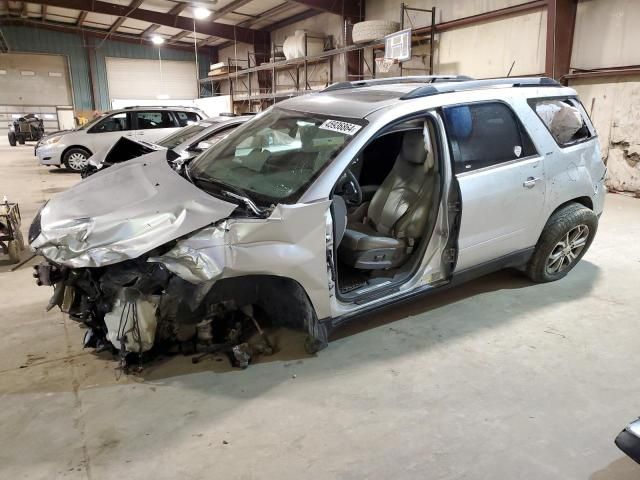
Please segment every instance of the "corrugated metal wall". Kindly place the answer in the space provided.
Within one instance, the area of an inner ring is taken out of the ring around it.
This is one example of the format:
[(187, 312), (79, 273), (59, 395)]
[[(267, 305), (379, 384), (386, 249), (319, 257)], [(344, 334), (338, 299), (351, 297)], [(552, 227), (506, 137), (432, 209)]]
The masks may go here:
[[(99, 96), (99, 104), (95, 107), (100, 110), (109, 109), (109, 97), (107, 86), (106, 66), (105, 57), (158, 59), (158, 49), (149, 46), (110, 40), (103, 41), (94, 37), (84, 37), (80, 34), (59, 32), (31, 27), (9, 26), (3, 26), (1, 29), (7, 41), (11, 52), (30, 52), (63, 54), (68, 56), (70, 66), (75, 110), (93, 110), (87, 47), (95, 47), (95, 71), (98, 81), (96, 86)], [(194, 61), (194, 52), (162, 48), (162, 58), (168, 60)], [(200, 76), (207, 76), (210, 58), (207, 54), (198, 53)], [(153, 77), (149, 77), (149, 81), (154, 81)]]

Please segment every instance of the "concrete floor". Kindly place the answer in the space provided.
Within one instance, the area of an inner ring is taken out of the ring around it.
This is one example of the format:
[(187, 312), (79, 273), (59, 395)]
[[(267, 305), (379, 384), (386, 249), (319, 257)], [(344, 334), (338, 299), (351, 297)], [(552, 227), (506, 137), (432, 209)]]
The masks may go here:
[[(327, 349), (310, 358), (296, 348), (239, 372), (212, 358), (194, 367), (186, 357), (175, 357), (155, 362), (137, 376), (122, 376), (116, 369), (116, 361), (81, 350), (82, 329), (58, 312), (43, 313), (51, 290), (35, 286), (28, 266), (12, 273), (0, 267), (0, 479), (90, 478), (363, 479), (559, 479), (625, 480), (640, 478), (640, 468), (614, 447), (613, 438), (626, 423), (640, 414), (640, 328), (638, 324), (640, 271), (640, 200), (610, 194), (597, 239), (583, 261), (564, 281), (535, 286), (513, 272), (503, 272), (364, 320), (341, 331)], [(78, 181), (78, 176), (38, 166), (30, 147), (0, 147), (0, 193), (21, 204), (25, 231), (41, 201)]]

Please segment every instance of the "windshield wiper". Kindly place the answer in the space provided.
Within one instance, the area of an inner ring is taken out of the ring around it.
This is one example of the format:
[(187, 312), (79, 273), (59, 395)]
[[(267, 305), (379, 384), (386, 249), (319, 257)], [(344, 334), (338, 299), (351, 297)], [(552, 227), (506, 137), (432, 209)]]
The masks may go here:
[(266, 215), (267, 210), (260, 208), (251, 198), (244, 189), (215, 180), (192, 175), (188, 174), (193, 183), (200, 181), (201, 182), (216, 186), (221, 190), (221, 194), (223, 195), (240, 201), (255, 214), (262, 217)]
[(264, 216), (266, 212), (258, 207), (249, 197), (237, 194), (233, 192), (224, 190), (226, 191), (221, 192), (226, 196), (242, 201), (249, 209), (253, 211), (253, 213), (259, 216)]

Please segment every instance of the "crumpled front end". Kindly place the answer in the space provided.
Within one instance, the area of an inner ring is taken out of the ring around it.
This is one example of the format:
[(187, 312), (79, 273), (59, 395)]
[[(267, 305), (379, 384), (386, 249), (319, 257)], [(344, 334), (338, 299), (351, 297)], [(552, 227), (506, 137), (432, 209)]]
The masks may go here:
[[(268, 218), (252, 218), (234, 211), (237, 206), (206, 194), (176, 174), (162, 161), (152, 163), (142, 157), (114, 167), (91, 177), (49, 202), (36, 217), (30, 233), (31, 246), (48, 260), (34, 269), (38, 284), (52, 286), (54, 292), (47, 309), (57, 307), (88, 327), (84, 346), (118, 351), (126, 365), (158, 350), (198, 351), (203, 353), (226, 352), (236, 366), (246, 366), (254, 355), (272, 352), (273, 348), (263, 330), (265, 324), (304, 328), (310, 335), (309, 347), (315, 351), (327, 344), (327, 333), (317, 320), (319, 312), (326, 316), (329, 297), (324, 256), (326, 202), (309, 205), (275, 207)], [(118, 186), (106, 192), (106, 185)]]

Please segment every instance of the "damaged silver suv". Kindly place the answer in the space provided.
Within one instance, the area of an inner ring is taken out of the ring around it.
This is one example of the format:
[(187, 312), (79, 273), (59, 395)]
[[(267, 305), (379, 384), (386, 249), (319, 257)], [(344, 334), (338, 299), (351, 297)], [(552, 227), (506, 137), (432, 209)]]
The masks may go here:
[(604, 171), (595, 130), (575, 92), (547, 78), (514, 78), (476, 81), (453, 77), (407, 77), (335, 84), (321, 92), (287, 100), (256, 116), (195, 159), (181, 175), (160, 159), (166, 152), (153, 152), (94, 175), (45, 204), (29, 230), (31, 246), (47, 260), (35, 269), (39, 284), (55, 287), (49, 308), (57, 306), (89, 327), (84, 343), (89, 346), (111, 345), (126, 356), (190, 341), (204, 349), (230, 349), (241, 364), (255, 351), (243, 341), (265, 324), (283, 325), (308, 332), (307, 349), (314, 352), (326, 346), (330, 329), (360, 314), (504, 267), (522, 268), (534, 282), (560, 280), (577, 264), (593, 240), (605, 198)]

